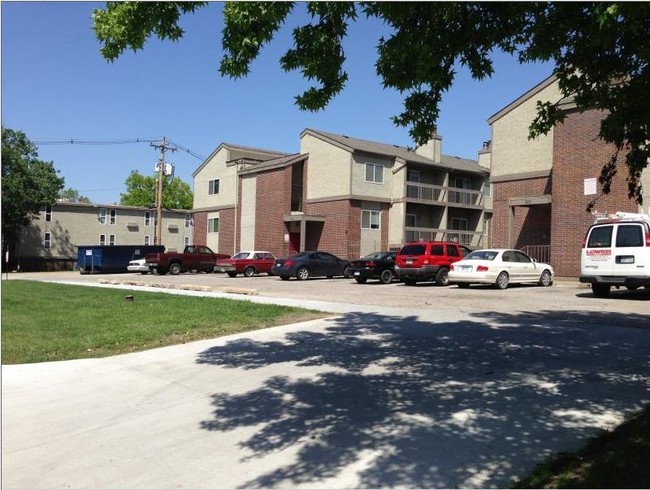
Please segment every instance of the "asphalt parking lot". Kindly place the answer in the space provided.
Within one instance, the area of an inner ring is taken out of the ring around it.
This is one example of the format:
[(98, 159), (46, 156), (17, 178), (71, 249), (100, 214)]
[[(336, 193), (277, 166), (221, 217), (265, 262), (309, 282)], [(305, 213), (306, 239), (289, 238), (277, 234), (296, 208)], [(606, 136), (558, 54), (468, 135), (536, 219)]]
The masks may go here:
[(284, 281), (275, 276), (260, 275), (248, 278), (240, 275), (232, 279), (225, 274), (186, 273), (175, 276), (167, 275), (161, 276), (149, 274), (81, 274), (71, 271), (66, 272), (20, 273), (10, 274), (10, 278), (60, 281), (82, 284), (108, 284), (130, 286), (151, 286), (163, 289), (171, 288), (228, 293), (238, 296), (282, 298), (308, 302), (317, 301), (369, 306), (424, 309), (446, 309), (462, 312), (546, 312), (550, 313), (571, 311), (597, 314), (601, 312), (639, 313), (650, 314), (650, 291), (645, 290), (631, 291), (613, 289), (610, 298), (594, 298), (589, 286), (572, 279), (559, 279), (549, 288), (526, 285), (513, 285), (504, 291), (479, 284), (468, 289), (460, 289), (455, 286), (439, 287), (432, 283), (419, 283), (415, 286), (407, 286), (400, 282), (384, 285), (375, 280), (359, 285), (353, 279), (335, 278), (313, 278), (302, 282), (295, 279)]
[(10, 274), (10, 279), (29, 279), (134, 289), (155, 287), (167, 292), (220, 296), (316, 307), (337, 314), (323, 319), (107, 358), (2, 366), (3, 489), (77, 488), (293, 488), (505, 488), (551, 454), (579, 449), (592, 436), (612, 428), (650, 402), (650, 292), (617, 292), (607, 299), (594, 298), (589, 288), (572, 281), (558, 281), (554, 287), (470, 288), (365, 284), (345, 279), (281, 280), (275, 277), (231, 278), (218, 274), (185, 274), (177, 276), (91, 275), (69, 272)]

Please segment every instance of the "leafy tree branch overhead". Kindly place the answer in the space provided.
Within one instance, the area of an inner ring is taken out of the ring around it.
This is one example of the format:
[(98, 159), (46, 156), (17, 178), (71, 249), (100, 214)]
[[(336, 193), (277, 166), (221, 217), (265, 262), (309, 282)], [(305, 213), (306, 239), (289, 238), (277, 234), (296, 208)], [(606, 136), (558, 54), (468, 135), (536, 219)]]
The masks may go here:
[[(455, 70), (459, 63), (467, 67), (475, 79), (480, 80), (493, 74), (492, 52), (499, 50), (512, 54), (521, 63), (552, 60), (561, 93), (574, 100), (579, 110), (597, 109), (604, 112), (598, 136), (615, 146), (611, 160), (603, 163), (601, 182), (606, 193), (620, 164), (618, 155), (625, 155), (629, 196), (641, 204), (640, 176), (650, 157), (650, 78), (649, 70), (650, 2), (603, 3), (594, 2), (308, 2), (306, 6), (312, 21), (293, 30), (293, 44), (278, 61), (285, 71), (299, 70), (313, 85), (295, 99), (301, 110), (319, 111), (344, 89), (348, 79), (343, 44), (349, 28), (362, 17), (382, 19), (392, 30), (391, 37), (378, 39), (376, 69), (384, 87), (396, 90), (404, 96), (404, 111), (392, 118), (396, 125), (406, 127), (416, 144), (424, 144), (435, 130), (442, 96), (454, 84)], [(182, 14), (194, 12), (206, 2), (109, 2), (104, 10), (94, 11), (94, 28), (105, 58), (114, 62), (125, 49), (140, 50), (150, 36), (177, 41), (184, 35), (178, 21)], [(253, 61), (273, 38), (297, 4), (290, 2), (226, 2), (224, 6), (223, 53), (220, 68), (221, 75), (237, 78), (246, 76)], [(538, 114), (529, 127), (531, 138), (545, 134), (566, 116), (555, 101), (538, 105)]]

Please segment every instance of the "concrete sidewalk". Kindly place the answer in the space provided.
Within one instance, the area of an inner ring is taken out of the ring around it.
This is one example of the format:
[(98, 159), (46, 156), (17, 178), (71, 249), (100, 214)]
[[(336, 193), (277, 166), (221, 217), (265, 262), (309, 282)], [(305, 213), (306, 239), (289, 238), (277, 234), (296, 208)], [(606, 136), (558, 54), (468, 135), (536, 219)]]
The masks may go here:
[[(3, 488), (366, 488), (370, 487), (473, 488), (506, 487), (512, 477), (525, 474), (550, 453), (576, 449), (600, 430), (612, 427), (650, 401), (650, 378), (648, 316), (583, 315), (579, 313), (461, 313), (452, 308), (419, 310), (302, 301), (297, 304), (339, 313), (335, 317), (109, 358), (7, 366), (2, 368), (3, 438)], [(295, 300), (246, 297), (253, 300), (296, 304)]]

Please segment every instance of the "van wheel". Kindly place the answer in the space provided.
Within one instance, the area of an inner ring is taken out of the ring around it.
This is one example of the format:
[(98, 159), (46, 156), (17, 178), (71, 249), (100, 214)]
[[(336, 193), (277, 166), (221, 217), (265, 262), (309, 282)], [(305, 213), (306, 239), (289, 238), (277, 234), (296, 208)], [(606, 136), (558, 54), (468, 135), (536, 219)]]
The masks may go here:
[(509, 282), (509, 277), (507, 272), (503, 271), (498, 275), (498, 276), (495, 282), (496, 287), (499, 289), (503, 290), (507, 289)]
[(604, 298), (608, 296), (610, 292), (611, 286), (606, 284), (602, 284), (592, 283), (592, 291), (595, 297)]
[(544, 270), (540, 276), (539, 285), (543, 287), (548, 287), (552, 285), (552, 277), (550, 271), (546, 270)]
[(251, 277), (255, 274), (255, 270), (254, 267), (250, 266), (244, 270), (244, 276), (247, 277)]
[(392, 282), (394, 276), (393, 272), (389, 269), (386, 269), (381, 273), (380, 278), (380, 282), (384, 284), (388, 284)]
[(436, 285), (445, 286), (449, 285), (448, 272), (449, 272), (447, 268), (440, 268), (437, 273), (435, 279), (435, 281)]
[(176, 275), (180, 274), (181, 270), (181, 264), (179, 263), (171, 263), (169, 267), (169, 273), (172, 275)]

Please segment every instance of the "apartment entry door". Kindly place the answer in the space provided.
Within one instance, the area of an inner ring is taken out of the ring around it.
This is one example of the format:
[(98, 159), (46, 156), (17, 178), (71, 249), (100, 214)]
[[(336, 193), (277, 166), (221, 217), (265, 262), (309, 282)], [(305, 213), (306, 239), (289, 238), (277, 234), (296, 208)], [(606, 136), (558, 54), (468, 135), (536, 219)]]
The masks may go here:
[(300, 250), (300, 232), (290, 232), (289, 235), (289, 250), (290, 254), (295, 254), (299, 252)]

